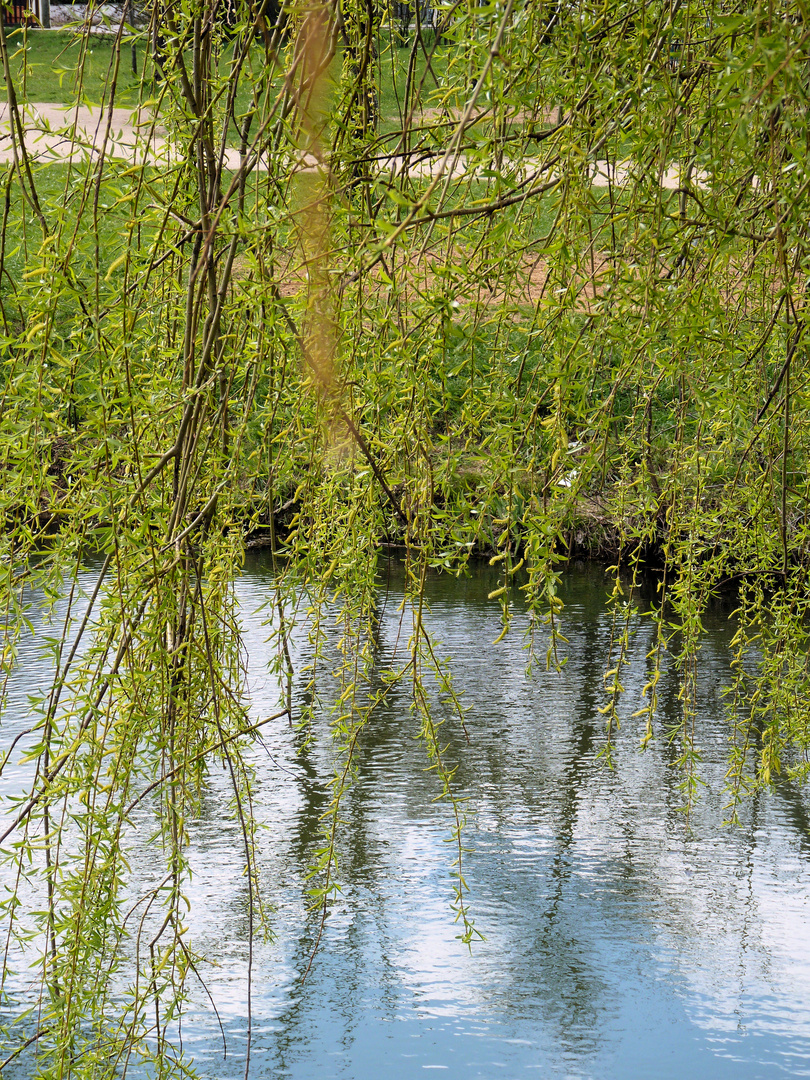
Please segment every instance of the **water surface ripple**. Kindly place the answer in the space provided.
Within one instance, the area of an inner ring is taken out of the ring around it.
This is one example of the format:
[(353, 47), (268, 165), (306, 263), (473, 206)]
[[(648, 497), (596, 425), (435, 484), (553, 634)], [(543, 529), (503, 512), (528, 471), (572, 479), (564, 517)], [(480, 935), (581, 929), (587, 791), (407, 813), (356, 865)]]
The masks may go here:
[[(426, 759), (404, 685), (371, 718), (360, 749), (356, 781), (346, 801), (340, 859), (342, 894), (329, 920), (317, 959), (303, 983), (317, 924), (307, 911), (304, 880), (327, 796), (330, 756), (318, 745), (301, 751), (301, 736), (282, 721), (268, 727), (255, 749), (262, 886), (272, 906), (273, 941), (258, 943), (254, 955), (252, 1076), (375, 1080), (390, 1068), (403, 1080), (436, 1073), (451, 1078), (539, 1076), (545, 1078), (705, 1077), (713, 1080), (810, 1076), (810, 846), (808, 798), (788, 783), (749, 800), (740, 829), (723, 826), (723, 780), (729, 733), (720, 693), (728, 678), (729, 610), (720, 605), (707, 616), (699, 685), (699, 724), (704, 788), (687, 830), (674, 761), (679, 751), (662, 737), (639, 753), (640, 720), (629, 717), (639, 706), (652, 630), (642, 623), (632, 645), (615, 769), (608, 771), (596, 757), (603, 746), (604, 671), (611, 634), (603, 570), (574, 567), (563, 581), (567, 664), (562, 672), (525, 674), (521, 619), (499, 645), (499, 605), (486, 596), (499, 582), (485, 567), (463, 582), (445, 576), (429, 582), (429, 626), (452, 663), (455, 685), (469, 706), (469, 745), (445, 724), (458, 788), (470, 797), (466, 840), (470, 909), (485, 940), (465, 949), (451, 911), (451, 818)], [(188, 944), (210, 958), (204, 973), (225, 1030), (228, 1052), (206, 995), (197, 987), (182, 1026), (183, 1045), (202, 1076), (223, 1079), (243, 1075), (247, 960), (247, 898), (238, 831), (230, 812), (226, 777), (214, 775), (200, 820), (193, 823)], [(238, 584), (256, 717), (276, 711), (279, 688), (267, 674), (266, 611), (257, 611), (272, 582), (268, 565), (254, 557)], [(381, 582), (380, 666), (403, 652), (410, 630), (398, 609), (402, 595), (400, 570), (394, 565)], [(42, 678), (32, 645), (15, 677), (14, 704), (23, 715), (26, 681)], [(677, 680), (666, 674), (661, 683), (662, 727), (677, 716)], [(158, 870), (146, 849), (133, 863), (133, 894), (141, 891)], [(2, 782), (6, 795), (21, 777), (11, 770)], [(15, 724), (13, 708), (4, 721), (4, 741)], [(302, 634), (296, 645), (299, 660), (308, 649)]]

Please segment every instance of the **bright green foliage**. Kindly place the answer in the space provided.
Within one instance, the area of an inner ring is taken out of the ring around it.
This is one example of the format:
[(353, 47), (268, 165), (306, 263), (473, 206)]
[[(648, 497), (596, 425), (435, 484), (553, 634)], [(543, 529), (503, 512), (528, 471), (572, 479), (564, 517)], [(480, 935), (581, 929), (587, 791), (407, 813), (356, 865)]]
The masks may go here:
[[(641, 710), (651, 738), (671, 739), (689, 810), (700, 784), (700, 717), (694, 696), (704, 609), (722, 584), (740, 584), (736, 645), (729, 692), (731, 812), (755, 784), (789, 771), (804, 776), (808, 749), (808, 398), (804, 305), (810, 256), (810, 20), (797, 0), (780, 5), (541, 0), (478, 5), (468, 0), (443, 11), (442, 34), (412, 26), (406, 44), (384, 8), (361, 0), (288, 8), (275, 29), (243, 6), (227, 31), (209, 0), (182, 0), (147, 12), (150, 25), (104, 44), (110, 76), (96, 83), (103, 108), (116, 105), (115, 87), (165, 130), (164, 158), (136, 161), (98, 153), (76, 162), (44, 166), (18, 140), (3, 173), (0, 241), (3, 664), (8, 671), (24, 617), (23, 590), (72, 596), (78, 566), (98, 560), (98, 586), (88, 611), (73, 609), (80, 643), (54, 638), (55, 676), (32, 715), (37, 769), (30, 794), (5, 810), (1, 848), (22, 874), (40, 874), (44, 897), (37, 1065), (45, 1077), (119, 1076), (129, 1060), (153, 1058), (154, 1076), (180, 1076), (189, 1064), (165, 1040), (195, 961), (182, 938), (188, 821), (197, 811), (209, 768), (228, 769), (243, 837), (251, 932), (263, 925), (254, 854), (250, 772), (240, 754), (250, 737), (232, 579), (248, 535), (272, 546), (276, 569), (272, 630), (285, 708), (311, 739), (334, 738), (334, 782), (313, 860), (312, 900), (326, 916), (337, 885), (341, 799), (352, 781), (353, 752), (388, 686), (412, 686), (413, 733), (423, 740), (440, 796), (451, 806), (455, 910), (467, 943), (477, 934), (468, 912), (463, 869), (462, 805), (428, 685), (453, 706), (464, 727), (449, 668), (422, 624), (424, 578), (432, 567), (461, 573), (473, 553), (486, 553), (503, 572), (492, 596), (508, 633), (515, 603), (529, 605), (531, 658), (550, 665), (565, 663), (564, 612), (556, 590), (566, 552), (579, 533), (612, 535), (618, 559), (611, 654), (605, 657), (604, 758), (609, 764), (623, 709), (622, 671), (638, 609), (640, 565), (652, 555), (667, 565), (651, 616), (650, 676)], [(151, 900), (166, 916), (159, 937), (141, 945), (136, 980), (121, 1000), (110, 988), (136, 931), (122, 912), (132, 814), (153, 798), (166, 853), (165, 877)], [(382, 540), (400, 545), (407, 565), (410, 641), (402, 668), (375, 678), (376, 574)], [(655, 689), (668, 652), (681, 674), (681, 722), (660, 732)], [(125, 74), (130, 34), (160, 45), (159, 64), (144, 63), (137, 90)], [(27, 85), (19, 79), (20, 36), (2, 43), (12, 116)], [(305, 671), (292, 670), (292, 623), (305, 624), (312, 660)], [(324, 628), (330, 620), (342, 628), (339, 656), (327, 654)], [(292, 683), (307, 682), (308, 712), (292, 709)], [(2, 910), (13, 939), (20, 902), (15, 894)], [(30, 1027), (3, 1038), (12, 1057)]]

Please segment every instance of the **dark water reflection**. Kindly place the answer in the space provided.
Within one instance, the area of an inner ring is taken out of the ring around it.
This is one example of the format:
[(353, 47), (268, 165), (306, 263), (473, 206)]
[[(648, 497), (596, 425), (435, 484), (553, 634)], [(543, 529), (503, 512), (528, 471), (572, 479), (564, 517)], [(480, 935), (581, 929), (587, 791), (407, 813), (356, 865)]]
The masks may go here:
[[(459, 943), (451, 909), (451, 818), (418, 740), (405, 686), (396, 688), (371, 719), (360, 750), (356, 780), (345, 806), (340, 875), (343, 886), (311, 973), (302, 984), (318, 925), (306, 910), (304, 878), (328, 796), (329, 752), (319, 743), (301, 751), (301, 736), (280, 720), (256, 747), (257, 813), (269, 826), (260, 836), (262, 886), (271, 902), (274, 941), (257, 945), (254, 958), (252, 1075), (268, 1077), (415, 1077), (436, 1071), (450, 1077), (754, 1077), (810, 1076), (810, 873), (807, 799), (788, 784), (749, 801), (741, 829), (723, 827), (723, 779), (728, 741), (720, 691), (727, 677), (730, 630), (722, 604), (707, 617), (699, 689), (702, 794), (687, 831), (674, 761), (679, 751), (662, 738), (638, 752), (642, 720), (632, 719), (645, 681), (650, 627), (640, 626), (624, 678), (626, 706), (613, 772), (596, 760), (603, 743), (603, 674), (611, 634), (604, 579), (599, 568), (573, 569), (563, 581), (568, 663), (561, 673), (526, 675), (520, 625), (498, 646), (499, 604), (486, 599), (496, 580), (486, 567), (469, 579), (436, 578), (429, 583), (430, 625), (452, 662), (456, 688), (469, 706), (470, 745), (445, 725), (458, 786), (470, 796), (465, 875), (476, 925), (487, 937), (469, 951)], [(204, 969), (228, 1037), (227, 1060), (214, 1014), (201, 990), (183, 1023), (183, 1046), (206, 1078), (240, 1076), (243, 1070), (248, 911), (238, 831), (229, 814), (226, 778), (213, 777), (203, 816), (194, 824), (189, 945), (216, 961)], [(253, 614), (271, 581), (269, 567), (254, 558), (239, 583), (257, 716), (274, 712), (279, 690), (263, 669), (269, 655), (262, 614)], [(390, 568), (379, 636), (381, 667), (407, 644), (410, 623), (400, 626), (400, 570)], [(663, 712), (677, 717), (677, 681), (667, 674), (659, 687)], [(147, 854), (133, 872), (149, 878)]]

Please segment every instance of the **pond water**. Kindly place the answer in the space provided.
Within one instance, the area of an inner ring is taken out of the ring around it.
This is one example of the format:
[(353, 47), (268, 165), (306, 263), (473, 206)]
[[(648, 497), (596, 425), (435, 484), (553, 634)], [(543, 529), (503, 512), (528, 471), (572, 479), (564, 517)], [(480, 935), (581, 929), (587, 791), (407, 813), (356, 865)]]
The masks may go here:
[[(280, 719), (255, 747), (262, 886), (270, 904), (274, 939), (255, 943), (253, 958), (251, 1076), (375, 1080), (390, 1069), (397, 1076), (592, 1078), (691, 1077), (719, 1080), (810, 1076), (810, 800), (789, 783), (749, 800), (739, 828), (725, 827), (723, 780), (728, 743), (721, 688), (728, 678), (729, 611), (720, 604), (707, 616), (700, 675), (701, 796), (687, 830), (673, 747), (662, 738), (640, 753), (638, 709), (651, 630), (640, 625), (625, 675), (625, 715), (612, 772), (596, 758), (603, 745), (603, 674), (611, 635), (603, 569), (573, 566), (562, 580), (567, 662), (563, 672), (526, 675), (520, 621), (499, 645), (499, 606), (486, 596), (499, 582), (486, 566), (461, 581), (443, 575), (428, 582), (429, 624), (452, 663), (456, 688), (469, 706), (469, 745), (448, 730), (457, 785), (470, 799), (465, 839), (470, 910), (486, 940), (462, 946), (451, 908), (452, 819), (418, 741), (406, 687), (396, 688), (371, 720), (358, 755), (358, 774), (345, 805), (340, 871), (343, 888), (306, 981), (318, 921), (307, 910), (304, 879), (326, 801), (331, 764), (323, 745), (301, 750), (301, 736)], [(243, 1076), (247, 990), (247, 895), (238, 830), (229, 812), (227, 778), (214, 775), (200, 820), (193, 824), (188, 944), (210, 959), (201, 968), (225, 1034), (204, 992), (196, 985), (182, 1027), (183, 1048), (204, 1078)], [(269, 565), (254, 556), (238, 583), (256, 717), (276, 712), (279, 688), (267, 673), (266, 612), (257, 610), (272, 583)], [(383, 666), (407, 644), (409, 623), (400, 612), (401, 570), (393, 563), (381, 579), (380, 659)], [(44, 677), (35, 641), (25, 643), (2, 736), (4, 746), (23, 722), (26, 692)], [(161, 872), (146, 844), (132, 866), (135, 893)], [(661, 685), (662, 722), (677, 715), (677, 682), (666, 674)], [(23, 772), (8, 769), (0, 790), (6, 797), (19, 788)], [(22, 1059), (10, 1077), (31, 1075)]]

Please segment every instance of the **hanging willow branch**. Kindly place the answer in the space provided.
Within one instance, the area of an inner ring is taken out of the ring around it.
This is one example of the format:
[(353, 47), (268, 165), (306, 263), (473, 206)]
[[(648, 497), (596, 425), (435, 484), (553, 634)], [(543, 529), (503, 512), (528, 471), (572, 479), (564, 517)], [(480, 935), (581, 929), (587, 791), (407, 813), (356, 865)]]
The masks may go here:
[[(264, 924), (248, 751), (263, 722), (250, 714), (234, 584), (247, 544), (268, 544), (274, 564), (270, 634), (283, 708), (304, 744), (326, 742), (335, 770), (308, 888), (322, 930), (338, 887), (342, 806), (353, 781), (358, 747), (390, 685), (410, 686), (411, 733), (421, 739), (454, 844), (447, 891), (467, 944), (477, 935), (464, 876), (464, 811), (445, 739), (466, 731), (450, 668), (422, 623), (426, 576), (435, 566), (461, 574), (474, 554), (486, 555), (502, 576), (489, 598), (509, 636), (517, 607), (528, 611), (530, 660), (561, 668), (567, 644), (558, 579), (572, 549), (609, 556), (615, 571), (611, 654), (606, 657), (603, 760), (612, 762), (623, 718), (643, 717), (642, 746), (661, 736), (676, 746), (686, 815), (700, 792), (701, 719), (695, 695), (706, 603), (723, 583), (737, 582), (740, 600), (730, 683), (729, 815), (757, 784), (808, 771), (807, 585), (810, 437), (806, 335), (810, 32), (800, 5), (586, 2), (571, 6), (537, 0), (440, 5), (437, 33), (374, 0), (269, 5), (195, 0), (134, 10), (143, 22), (95, 45), (110, 61), (101, 79), (84, 43), (59, 92), (70, 106), (61, 133), (70, 159), (56, 164), (43, 153), (56, 134), (32, 129), (41, 31), (0, 32), (10, 123), (0, 243), (3, 699), (32, 594), (68, 598), (68, 613), (52, 644), (54, 676), (23, 723), (4, 720), (0, 775), (26, 757), (27, 781), (4, 805), (4, 961), (0, 1000), (14, 1012), (12, 980), (29, 936), (40, 956), (35, 1032), (22, 1021), (2, 1031), (7, 1060), (31, 1053), (40, 1075), (98, 1076), (137, 1060), (162, 1077), (186, 1072), (171, 1030), (198, 964), (183, 935), (190, 828), (214, 765), (226, 768), (245, 870), (252, 937)], [(404, 553), (412, 635), (404, 667), (379, 673), (377, 568), (384, 545)], [(643, 700), (632, 702), (620, 679), (639, 618), (638, 583), (648, 565), (663, 566)], [(124, 911), (133, 825), (148, 808), (160, 837), (161, 885)], [(680, 721), (659, 731), (656, 687), (668, 655), (680, 682)], [(113, 993), (115, 972), (134, 962), (134, 988), (125, 1001)], [(91, 597), (80, 598), (82, 567), (101, 558)], [(145, 60), (128, 83), (120, 52), (134, 46)], [(309, 639), (306, 666), (296, 669), (296, 634)], [(20, 900), (25, 877), (39, 899), (28, 912)]]

